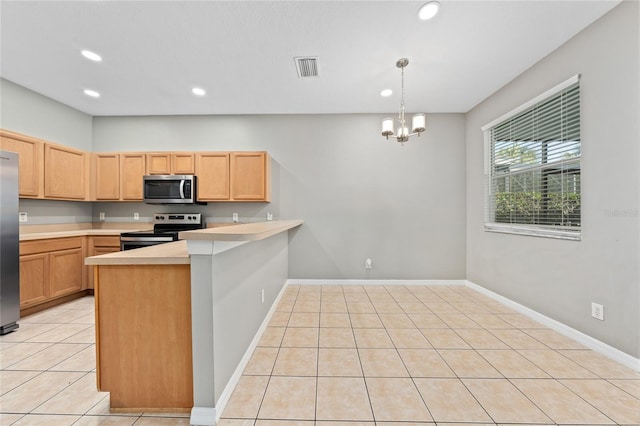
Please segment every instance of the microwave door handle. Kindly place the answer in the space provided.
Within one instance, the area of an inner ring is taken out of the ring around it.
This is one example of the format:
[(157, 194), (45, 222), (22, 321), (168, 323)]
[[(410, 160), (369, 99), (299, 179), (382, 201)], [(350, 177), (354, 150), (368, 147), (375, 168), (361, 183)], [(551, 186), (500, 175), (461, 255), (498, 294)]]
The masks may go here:
[(185, 199), (184, 189), (185, 181), (183, 178), (180, 182), (179, 190), (180, 192), (180, 197), (181, 199)]

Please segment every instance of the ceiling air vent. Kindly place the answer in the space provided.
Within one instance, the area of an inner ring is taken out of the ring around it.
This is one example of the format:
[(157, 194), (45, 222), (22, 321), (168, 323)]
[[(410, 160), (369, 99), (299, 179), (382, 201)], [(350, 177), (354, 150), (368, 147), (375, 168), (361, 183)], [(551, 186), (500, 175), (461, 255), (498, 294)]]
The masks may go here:
[(318, 57), (295, 57), (296, 66), (299, 78), (318, 77), (318, 69), (317, 65)]

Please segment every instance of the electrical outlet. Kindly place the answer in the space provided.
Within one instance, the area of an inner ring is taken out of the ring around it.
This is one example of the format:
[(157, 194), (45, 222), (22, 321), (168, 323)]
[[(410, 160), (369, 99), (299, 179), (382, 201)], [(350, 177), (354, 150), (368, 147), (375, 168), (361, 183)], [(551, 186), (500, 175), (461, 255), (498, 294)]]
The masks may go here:
[(591, 308), (591, 314), (593, 318), (603, 321), (604, 319), (604, 309), (603, 305), (595, 303), (592, 303)]
[(372, 260), (369, 258), (367, 258), (365, 262), (365, 269), (372, 269)]
[(265, 300), (265, 291), (263, 288), (261, 291), (261, 303), (264, 304)]
[(134, 212), (133, 217), (134, 220), (137, 221), (140, 219), (139, 213), (138, 212)]
[(234, 223), (238, 223), (239, 222), (238, 213), (233, 213), (232, 215), (232, 219)]
[(267, 212), (266, 217), (267, 217), (267, 221), (272, 221), (273, 219), (273, 214), (271, 212)]
[(19, 222), (27, 222), (28, 220), (28, 216), (27, 212), (20, 212), (19, 215)]
[(99, 220), (106, 220), (106, 217), (105, 212), (100, 212), (99, 215)]

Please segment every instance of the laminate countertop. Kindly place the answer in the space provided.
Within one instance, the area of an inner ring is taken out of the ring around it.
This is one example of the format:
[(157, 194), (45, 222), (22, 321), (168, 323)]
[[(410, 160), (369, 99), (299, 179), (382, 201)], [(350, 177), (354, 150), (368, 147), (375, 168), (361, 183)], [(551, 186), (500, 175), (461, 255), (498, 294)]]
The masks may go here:
[[(44, 239), (61, 238), (83, 236), (118, 236), (124, 232), (131, 232), (133, 229), (84, 229), (82, 230), (75, 230), (53, 231), (43, 232), (21, 233), (19, 239), (21, 241), (39, 240)], [(145, 228), (140, 228), (139, 230), (149, 229), (152, 227), (147, 227)]]
[(299, 226), (304, 222), (301, 220), (288, 220), (284, 221), (275, 221), (239, 224), (191, 231), (180, 232), (180, 241), (155, 245), (138, 249), (123, 251), (85, 258), (85, 265), (136, 265), (171, 264), (190, 264), (190, 259), (187, 247), (187, 240), (214, 241), (231, 241), (244, 242), (257, 241)]

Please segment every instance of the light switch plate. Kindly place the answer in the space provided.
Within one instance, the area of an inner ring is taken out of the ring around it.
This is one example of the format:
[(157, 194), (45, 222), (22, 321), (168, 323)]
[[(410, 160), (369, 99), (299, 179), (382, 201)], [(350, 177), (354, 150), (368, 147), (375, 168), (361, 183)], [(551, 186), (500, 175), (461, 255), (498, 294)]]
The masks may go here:
[(273, 214), (270, 212), (268, 212), (266, 216), (267, 216), (267, 221), (272, 221), (273, 219)]
[(28, 216), (27, 212), (20, 212), (19, 215), (19, 222), (27, 222), (28, 220)]

